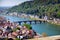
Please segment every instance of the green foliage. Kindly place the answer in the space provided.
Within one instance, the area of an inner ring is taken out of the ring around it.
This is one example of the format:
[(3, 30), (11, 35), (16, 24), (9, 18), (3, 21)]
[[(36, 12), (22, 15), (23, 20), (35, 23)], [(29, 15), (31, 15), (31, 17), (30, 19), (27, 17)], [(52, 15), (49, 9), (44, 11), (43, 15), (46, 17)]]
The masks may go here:
[(23, 24), (23, 26), (26, 26), (29, 30), (32, 29), (31, 25), (29, 24)]
[(18, 38), (16, 38), (16, 40), (21, 40)]
[(60, 17), (60, 9), (57, 13), (57, 17)]
[[(54, 13), (56, 12), (57, 14), (60, 9), (60, 0), (34, 0), (32, 1), (27, 1), (17, 6), (15, 6), (10, 9), (9, 8), (9, 12), (15, 12), (13, 11), (21, 13), (33, 14), (41, 16), (41, 15), (46, 14), (49, 16), (50, 14), (50, 16)], [(56, 14), (56, 16), (57, 16), (57, 15)]]
[(21, 30), (19, 29), (21, 28), (17, 27), (13, 29), (14, 33), (16, 30)]
[(18, 27), (15, 29), (20, 30), (20, 28)]

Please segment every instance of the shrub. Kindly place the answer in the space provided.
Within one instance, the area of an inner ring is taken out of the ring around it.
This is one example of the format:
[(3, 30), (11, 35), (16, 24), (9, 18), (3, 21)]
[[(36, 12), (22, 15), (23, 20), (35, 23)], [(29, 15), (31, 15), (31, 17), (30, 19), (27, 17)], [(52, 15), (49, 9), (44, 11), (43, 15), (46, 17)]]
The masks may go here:
[(23, 26), (26, 26), (29, 30), (32, 29), (31, 25), (29, 24), (23, 24)]

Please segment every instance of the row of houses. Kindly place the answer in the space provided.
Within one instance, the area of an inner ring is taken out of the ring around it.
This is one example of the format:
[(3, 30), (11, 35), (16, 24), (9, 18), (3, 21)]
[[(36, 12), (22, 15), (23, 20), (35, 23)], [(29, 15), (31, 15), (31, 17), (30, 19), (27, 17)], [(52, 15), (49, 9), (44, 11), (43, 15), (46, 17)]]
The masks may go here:
[(35, 18), (39, 18), (39, 16), (35, 15), (28, 14), (22, 13), (13, 12), (6, 15), (16, 16), (20, 17), (24, 17), (27, 18), (25, 17)]

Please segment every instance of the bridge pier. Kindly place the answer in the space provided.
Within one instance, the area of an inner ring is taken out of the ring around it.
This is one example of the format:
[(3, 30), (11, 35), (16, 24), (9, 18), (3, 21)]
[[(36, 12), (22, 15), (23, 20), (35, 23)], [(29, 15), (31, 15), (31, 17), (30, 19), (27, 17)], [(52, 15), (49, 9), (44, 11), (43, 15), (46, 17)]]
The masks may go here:
[(28, 21), (31, 25), (33, 21), (35, 23), (33, 24), (41, 23), (39, 24), (44, 23), (46, 23), (48, 21), (40, 20), (30, 20), (26, 21), (18, 21), (17, 24), (18, 22), (20, 26), (22, 22), (26, 24)]
[(27, 22), (28, 21), (24, 21), (25, 25)]
[(34, 20), (35, 24), (37, 23), (36, 19), (35, 22)]
[(18, 22), (19, 24), (20, 26), (22, 22)]
[(39, 20), (40, 25), (41, 23), (43, 22)]
[(28, 21), (30, 22), (31, 25), (32, 23), (32, 21)]
[(46, 21), (43, 21), (43, 23), (46, 23)]

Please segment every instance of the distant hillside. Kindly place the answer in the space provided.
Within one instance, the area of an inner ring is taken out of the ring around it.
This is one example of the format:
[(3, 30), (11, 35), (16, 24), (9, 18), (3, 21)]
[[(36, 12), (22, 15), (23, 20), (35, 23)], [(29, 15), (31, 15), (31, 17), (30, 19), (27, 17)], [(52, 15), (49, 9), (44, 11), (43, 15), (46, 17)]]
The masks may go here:
[(0, 14), (3, 14), (7, 12), (7, 10), (11, 7), (0, 7)]
[(60, 19), (60, 0), (34, 0), (32, 1), (27, 1), (17, 6), (15, 6), (10, 9), (9, 8), (9, 12), (16, 12), (21, 13), (32, 14), (41, 16), (42, 15), (46, 15), (55, 17), (59, 17)]

